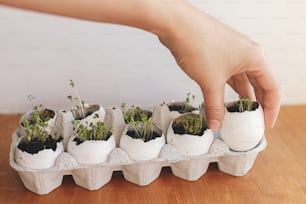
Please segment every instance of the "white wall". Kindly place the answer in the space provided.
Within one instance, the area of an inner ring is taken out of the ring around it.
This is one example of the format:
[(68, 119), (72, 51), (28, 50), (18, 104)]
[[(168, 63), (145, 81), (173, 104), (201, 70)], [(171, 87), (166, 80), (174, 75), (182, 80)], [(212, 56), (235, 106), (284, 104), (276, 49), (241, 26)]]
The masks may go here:
[[(68, 83), (69, 79), (74, 79), (84, 99), (89, 102), (98, 102), (107, 107), (120, 105), (122, 101), (132, 104), (149, 106), (173, 99), (183, 99), (188, 91), (195, 93), (200, 101), (202, 96), (198, 86), (185, 75), (178, 67), (167, 49), (160, 44), (155, 36), (140, 30), (123, 26), (95, 23), (13, 9), (0, 6), (0, 94), (1, 98), (0, 107), (0, 113), (22, 112), (32, 107), (26, 98), (29, 93), (37, 97), (35, 103), (41, 103), (56, 109), (70, 106), (66, 96), (72, 93)], [(190, 2), (233, 27), (249, 35), (265, 47), (276, 75), (282, 86), (284, 104), (306, 104), (306, 0), (294, 1), (274, 1), (270, 0), (246, 1), (214, 1), (194, 0)], [(226, 91), (226, 100), (231, 100), (237, 96), (230, 91)]]

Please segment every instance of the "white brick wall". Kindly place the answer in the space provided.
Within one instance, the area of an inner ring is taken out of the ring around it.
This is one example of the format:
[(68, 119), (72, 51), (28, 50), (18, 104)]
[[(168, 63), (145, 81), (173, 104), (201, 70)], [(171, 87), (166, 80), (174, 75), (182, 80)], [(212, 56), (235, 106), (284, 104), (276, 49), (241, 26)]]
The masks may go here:
[[(0, 92), (1, 96), (0, 113), (23, 112), (31, 107), (26, 98), (28, 94), (36, 95), (36, 102), (55, 108), (70, 106), (66, 96), (72, 93), (68, 85), (69, 79), (74, 79), (84, 99), (90, 102), (100, 102), (107, 107), (113, 105), (118, 106), (123, 101), (132, 104), (138, 104), (149, 106), (173, 99), (184, 98), (186, 93), (190, 91), (196, 94), (198, 99), (202, 97), (199, 88), (178, 67), (168, 51), (159, 43), (156, 37), (143, 31), (122, 26), (95, 23), (23, 11), (0, 6)], [(306, 0), (266, 1), (262, 0), (254, 1), (249, 0), (245, 1), (215, 1), (193, 0), (191, 3), (261, 43), (265, 48), (277, 78), (281, 83), (283, 94), (283, 104), (306, 104)], [(226, 90), (226, 100), (231, 100), (237, 96), (232, 91)]]

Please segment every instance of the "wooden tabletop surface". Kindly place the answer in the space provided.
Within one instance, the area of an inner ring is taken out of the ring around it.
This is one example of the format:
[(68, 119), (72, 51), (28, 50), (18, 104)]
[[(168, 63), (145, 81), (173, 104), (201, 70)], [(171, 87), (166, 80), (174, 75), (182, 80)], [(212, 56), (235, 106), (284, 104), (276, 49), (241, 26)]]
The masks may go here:
[(272, 129), (266, 129), (266, 136), (268, 144), (266, 149), (259, 154), (253, 167), (249, 173), (242, 177), (234, 177), (221, 172), (218, 169), (217, 164), (211, 164), (206, 174), (197, 181), (191, 182), (183, 180), (172, 175), (170, 168), (163, 168), (160, 177), (148, 186), (140, 187), (125, 180), (121, 172), (115, 172), (110, 182), (97, 191), (89, 191), (75, 184), (71, 176), (65, 176), (61, 186), (47, 195), (40, 196), (25, 189), (17, 174), (9, 165), (9, 155), (11, 139), (11, 134), (17, 126), (19, 118), (17, 115), (0, 115), (0, 203), (106, 203), (185, 203), (233, 203), (237, 204), (241, 203), (246, 204), (257, 203), (255, 204), (267, 203), (271, 204), (278, 203), (293, 203), (302, 204), (306, 203), (306, 106), (287, 106), (282, 108), (276, 126)]

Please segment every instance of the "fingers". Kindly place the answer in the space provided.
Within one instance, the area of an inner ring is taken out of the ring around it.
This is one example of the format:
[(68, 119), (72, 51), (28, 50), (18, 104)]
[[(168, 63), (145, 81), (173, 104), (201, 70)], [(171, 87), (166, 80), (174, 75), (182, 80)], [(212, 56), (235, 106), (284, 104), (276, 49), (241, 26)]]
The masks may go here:
[(265, 122), (266, 126), (273, 127), (277, 118), (279, 112), (280, 106), (281, 95), (279, 86), (269, 69), (266, 68), (262, 69), (262, 68), (256, 71), (248, 72), (248, 74), (243, 73), (232, 76), (228, 81), (228, 83), (240, 96), (245, 97), (249, 97), (253, 100), (255, 99), (254, 94), (255, 93), (257, 101), (261, 104), (264, 110)]
[(221, 84), (213, 84), (208, 87), (202, 87), (205, 103), (205, 112), (208, 124), (208, 127), (213, 130), (219, 130), (221, 127), (223, 121), (224, 115), (224, 90), (225, 84), (219, 83)]
[[(265, 68), (259, 70), (241, 74), (236, 75), (229, 79), (228, 83), (240, 96), (245, 97), (249, 97), (253, 100), (255, 99), (254, 92), (256, 96), (257, 101), (262, 105), (264, 112), (265, 124), (269, 127), (273, 127), (277, 118), (280, 108), (280, 102), (281, 98), (280, 89), (278, 84), (269, 70)], [(205, 110), (208, 122), (208, 127), (214, 130), (217, 130), (221, 127), (224, 115), (224, 107), (223, 103), (224, 99), (224, 86), (221, 82), (219, 86), (214, 83), (214, 85), (208, 88), (202, 88), (203, 93), (205, 100)]]
[(242, 97), (245, 98), (249, 97), (251, 100), (255, 100), (254, 90), (253, 89), (246, 74), (244, 73), (240, 74), (238, 74), (231, 77), (232, 78), (228, 80), (228, 84)]
[(269, 69), (261, 69), (258, 71), (256, 71), (248, 73), (248, 76), (250, 81), (254, 88), (256, 96), (261, 105), (263, 106), (265, 119), (265, 124), (269, 127), (273, 127), (277, 118), (280, 109), (281, 95), (279, 86), (277, 82), (274, 78), (272, 74)]

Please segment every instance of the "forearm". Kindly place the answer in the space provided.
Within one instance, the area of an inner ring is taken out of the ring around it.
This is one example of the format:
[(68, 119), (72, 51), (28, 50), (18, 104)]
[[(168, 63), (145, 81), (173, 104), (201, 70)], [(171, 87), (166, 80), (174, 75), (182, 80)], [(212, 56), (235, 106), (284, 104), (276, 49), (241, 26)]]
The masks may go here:
[(183, 0), (63, 0), (0, 0), (0, 4), (53, 14), (94, 21), (119, 24), (131, 26), (146, 30), (156, 34), (160, 40), (171, 52), (182, 69), (201, 86), (205, 100), (206, 114), (209, 127), (213, 129), (219, 129), (223, 119), (224, 113), (224, 88), (226, 81), (236, 90), (239, 95), (246, 96), (252, 96), (253, 87), (258, 100), (264, 108), (266, 125), (271, 126), (273, 125), (277, 117), (280, 105), (280, 91), (276, 81), (269, 70), (264, 53), (260, 46), (244, 35), (234, 30), (215, 19), (197, 9), (192, 7)]
[(64, 0), (19, 0), (0, 0), (0, 4), (26, 9), (47, 13), (64, 16), (93, 21), (126, 25), (135, 27), (149, 31), (157, 34), (161, 33), (171, 27), (175, 13), (182, 9), (182, 5), (186, 6), (184, 1), (180, 0), (175, 1), (171, 0)]

